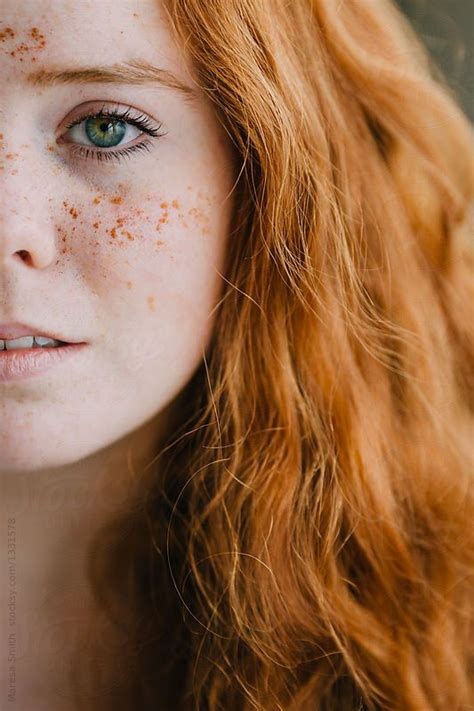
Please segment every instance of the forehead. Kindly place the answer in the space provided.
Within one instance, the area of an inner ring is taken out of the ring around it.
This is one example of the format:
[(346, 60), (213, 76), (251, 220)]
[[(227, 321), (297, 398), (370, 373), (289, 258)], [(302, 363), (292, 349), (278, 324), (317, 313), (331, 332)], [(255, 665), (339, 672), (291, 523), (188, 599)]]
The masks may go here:
[(184, 81), (192, 81), (193, 71), (183, 49), (179, 46), (171, 32), (166, 12), (160, 0), (39, 0), (1, 0), (2, 10), (0, 24), (0, 75), (4, 78), (26, 74), (43, 66), (70, 67), (74, 65), (93, 66), (140, 60), (172, 72)]

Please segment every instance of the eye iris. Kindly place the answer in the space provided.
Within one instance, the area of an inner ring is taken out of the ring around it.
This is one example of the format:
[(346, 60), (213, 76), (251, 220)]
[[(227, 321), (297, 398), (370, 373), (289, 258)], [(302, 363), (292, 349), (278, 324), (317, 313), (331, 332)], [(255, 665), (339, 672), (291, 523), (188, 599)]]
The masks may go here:
[(105, 147), (116, 146), (122, 139), (126, 131), (126, 123), (122, 121), (111, 119), (104, 117), (94, 117), (86, 120), (85, 127), (85, 131), (88, 138), (94, 143), (99, 146)]

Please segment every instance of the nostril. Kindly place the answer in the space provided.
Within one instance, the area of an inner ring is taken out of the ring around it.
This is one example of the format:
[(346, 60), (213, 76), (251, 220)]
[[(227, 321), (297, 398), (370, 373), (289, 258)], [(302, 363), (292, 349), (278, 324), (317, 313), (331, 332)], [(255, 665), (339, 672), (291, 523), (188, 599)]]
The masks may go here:
[(26, 250), (18, 250), (17, 254), (18, 254), (23, 261), (27, 261), (29, 256), (29, 252)]
[(50, 264), (53, 259), (54, 255), (43, 254), (34, 250), (19, 249), (12, 253), (12, 258), (15, 260), (19, 259), (22, 262), (29, 267), (46, 268)]

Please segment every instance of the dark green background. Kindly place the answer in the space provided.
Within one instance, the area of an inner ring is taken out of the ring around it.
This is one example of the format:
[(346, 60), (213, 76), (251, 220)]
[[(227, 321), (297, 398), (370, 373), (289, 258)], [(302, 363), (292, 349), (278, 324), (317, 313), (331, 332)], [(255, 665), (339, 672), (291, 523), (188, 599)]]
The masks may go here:
[(474, 118), (474, 0), (395, 0), (401, 9), (407, 14), (417, 32), (444, 73), (455, 92), (459, 102), (473, 122)]

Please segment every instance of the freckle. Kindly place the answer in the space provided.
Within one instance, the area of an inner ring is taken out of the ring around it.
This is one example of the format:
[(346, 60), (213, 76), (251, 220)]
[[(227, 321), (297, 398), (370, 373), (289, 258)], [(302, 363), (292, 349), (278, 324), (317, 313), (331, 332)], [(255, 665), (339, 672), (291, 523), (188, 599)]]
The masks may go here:
[(148, 296), (147, 299), (148, 304), (151, 311), (155, 311), (155, 309), (154, 296)]
[(163, 209), (167, 209), (168, 207), (168, 203), (166, 202), (162, 202), (160, 205), (161, 208)]
[(122, 204), (123, 202), (123, 198), (120, 196), (115, 196), (109, 200), (113, 204)]
[(39, 31), (37, 27), (33, 27), (30, 32), (31, 36), (39, 45), (42, 49), (46, 44), (46, 43), (44, 35)]
[(10, 160), (13, 159), (18, 156), (18, 154), (12, 153), (8, 153), (7, 155), (6, 153), (6, 158)]
[(128, 240), (133, 241), (134, 239), (133, 235), (129, 232), (125, 230), (121, 233), (127, 236)]
[(0, 42), (4, 42), (7, 37), (11, 38), (15, 37), (15, 33), (12, 29), (11, 27), (7, 26), (4, 30), (0, 31)]
[(95, 222), (94, 224), (93, 222), (93, 226), (96, 230), (98, 229), (100, 224), (99, 222)]
[(172, 203), (172, 207), (176, 208), (177, 210), (180, 206), (178, 200), (173, 200)]
[(101, 200), (102, 199), (98, 196), (96, 196), (93, 200), (93, 204), (100, 204)]
[(18, 173), (18, 169), (17, 171), (16, 169), (11, 172), (12, 175), (17, 175)]
[(128, 289), (131, 289), (133, 284), (131, 281), (127, 281), (127, 285)]
[(110, 233), (113, 238), (116, 238), (116, 229), (114, 226), (112, 229), (111, 227)]
[(156, 245), (159, 246), (163, 245), (164, 243), (164, 242), (160, 240), (156, 240)]
[(77, 210), (73, 207), (71, 207), (69, 211), (70, 214), (72, 215), (73, 219), (77, 219), (78, 215), (78, 214)]
[(55, 151), (55, 147), (52, 145), (48, 145), (47, 149), (49, 152), (53, 152)]

